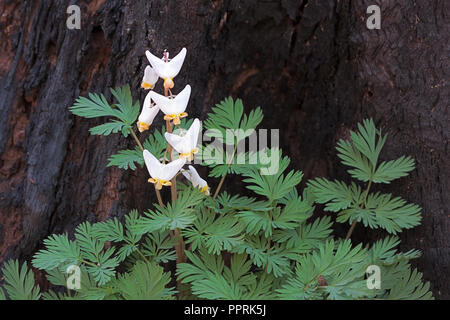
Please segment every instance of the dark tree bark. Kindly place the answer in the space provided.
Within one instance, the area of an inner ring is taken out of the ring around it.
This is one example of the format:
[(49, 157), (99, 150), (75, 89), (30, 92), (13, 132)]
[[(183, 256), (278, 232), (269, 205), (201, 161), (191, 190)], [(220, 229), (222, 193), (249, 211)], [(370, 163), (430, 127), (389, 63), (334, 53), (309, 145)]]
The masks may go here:
[[(174, 54), (183, 47), (189, 49), (185, 64), (176, 81), (178, 87), (191, 84), (193, 91), (189, 107), (190, 115), (203, 119), (212, 106), (226, 96), (241, 97), (247, 107), (261, 106), (266, 116), (262, 128), (280, 128), (282, 148), (291, 158), (293, 167), (303, 170), (307, 177), (347, 178), (345, 170), (339, 162), (334, 149), (336, 141), (365, 117), (373, 117), (389, 136), (383, 158), (388, 160), (407, 153), (416, 159), (417, 169), (409, 176), (387, 186), (383, 189), (423, 206), (422, 226), (402, 233), (403, 249), (418, 248), (424, 253), (417, 263), (437, 298), (450, 298), (449, 201), (449, 75), (449, 25), (450, 3), (444, 0), (334, 1), (311, 0), (249, 1), (218, 0), (148, 1), (97, 0), (93, 1), (1, 0), (0, 8), (0, 262), (10, 258), (29, 259), (49, 233), (72, 232), (75, 226), (84, 220), (97, 221), (113, 216), (121, 217), (131, 208), (146, 209), (155, 201), (151, 186), (146, 184), (146, 173), (143, 169), (132, 172), (106, 167), (109, 155), (134, 144), (117, 135), (103, 138), (90, 136), (88, 129), (102, 120), (87, 120), (72, 116), (68, 109), (77, 97), (92, 92), (108, 93), (107, 88), (130, 83), (136, 98), (142, 101), (145, 93), (138, 87), (146, 64), (145, 49), (160, 54), (166, 48)], [(372, 4), (379, 4), (382, 10), (382, 30), (368, 30), (366, 8)], [(81, 30), (68, 30), (66, 8), (73, 3), (80, 5), (82, 14)], [(372, 240), (385, 235), (379, 232), (366, 232), (358, 225), (354, 240)], [(338, 233), (345, 234), (348, 226), (338, 225)]]

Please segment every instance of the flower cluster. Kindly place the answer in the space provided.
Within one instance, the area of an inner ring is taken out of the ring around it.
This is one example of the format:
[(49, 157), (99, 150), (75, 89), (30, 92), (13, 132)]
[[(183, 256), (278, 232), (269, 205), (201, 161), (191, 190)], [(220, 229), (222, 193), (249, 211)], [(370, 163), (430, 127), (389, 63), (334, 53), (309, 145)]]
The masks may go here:
[[(186, 85), (184, 89), (176, 95), (173, 95), (171, 91), (174, 87), (174, 83), (173, 79), (177, 76), (183, 64), (186, 54), (186, 50), (184, 47), (177, 56), (169, 60), (169, 54), (166, 50), (163, 57), (159, 58), (146, 50), (146, 55), (151, 65), (146, 67), (141, 87), (147, 90), (150, 90), (145, 99), (141, 113), (138, 119), (137, 124), (139, 131), (143, 132), (149, 129), (154, 119), (161, 110), (164, 114), (164, 118), (171, 129), (172, 124), (177, 126), (181, 123), (181, 119), (189, 115), (185, 112), (190, 97), (191, 91), (190, 85)], [(206, 181), (200, 177), (195, 168), (191, 164), (188, 170), (182, 170), (183, 166), (189, 161), (193, 161), (194, 155), (200, 150), (197, 146), (200, 129), (200, 119), (194, 119), (193, 123), (187, 131), (178, 135), (171, 132), (166, 132), (165, 137), (170, 146), (179, 153), (179, 158), (166, 164), (165, 156), (162, 162), (147, 150), (143, 151), (145, 163), (151, 177), (148, 181), (154, 184), (156, 189), (159, 190), (164, 186), (172, 186), (171, 180), (180, 172), (196, 187), (200, 188), (202, 192), (204, 192), (209, 196), (209, 188)], [(159, 78), (164, 79), (164, 95), (156, 93), (153, 89)]]

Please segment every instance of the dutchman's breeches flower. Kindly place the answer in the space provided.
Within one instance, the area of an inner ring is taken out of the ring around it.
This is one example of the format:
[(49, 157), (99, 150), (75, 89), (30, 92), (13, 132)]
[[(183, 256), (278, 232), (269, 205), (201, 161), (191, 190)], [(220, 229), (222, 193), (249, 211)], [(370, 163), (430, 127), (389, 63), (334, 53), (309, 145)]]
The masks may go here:
[(188, 115), (185, 111), (187, 107), (191, 93), (191, 89), (190, 85), (186, 85), (186, 86), (179, 94), (174, 97), (166, 97), (157, 93), (153, 91), (149, 92), (151, 98), (165, 115), (164, 119), (173, 121), (174, 125), (179, 125), (182, 119)]
[(166, 132), (165, 137), (168, 142), (179, 154), (179, 158), (185, 158), (190, 161), (192, 161), (194, 157), (194, 154), (198, 152), (199, 148), (197, 146), (199, 136), (200, 128), (200, 123), (199, 119), (195, 119), (191, 126), (183, 136), (181, 136), (171, 133)]
[(140, 115), (138, 119), (137, 125), (140, 132), (143, 132), (149, 129), (149, 128), (159, 111), (159, 107), (151, 104), (151, 97), (149, 92), (146, 97), (144, 101), (143, 107)]
[(160, 78), (164, 79), (164, 89), (172, 89), (174, 86), (173, 78), (177, 76), (184, 62), (187, 50), (184, 47), (175, 57), (169, 60), (169, 54), (167, 51), (162, 59), (157, 57), (148, 51), (146, 51), (146, 55), (149, 61), (153, 68)]
[(157, 74), (151, 66), (147, 66), (145, 70), (143, 79), (141, 85), (142, 88), (148, 90), (153, 88), (159, 78), (158, 74)]
[(197, 187), (201, 189), (201, 192), (205, 192), (205, 193), (208, 197), (210, 194), (209, 187), (206, 181), (200, 177), (200, 176), (196, 170), (193, 166), (189, 165), (189, 170), (182, 170), (182, 174), (191, 182), (194, 187)]
[(151, 177), (148, 182), (155, 184), (155, 188), (158, 190), (162, 189), (163, 186), (171, 186), (170, 180), (178, 173), (185, 163), (187, 161), (183, 158), (178, 159), (166, 164), (162, 163), (151, 154), (148, 150), (144, 150), (143, 154), (146, 166)]

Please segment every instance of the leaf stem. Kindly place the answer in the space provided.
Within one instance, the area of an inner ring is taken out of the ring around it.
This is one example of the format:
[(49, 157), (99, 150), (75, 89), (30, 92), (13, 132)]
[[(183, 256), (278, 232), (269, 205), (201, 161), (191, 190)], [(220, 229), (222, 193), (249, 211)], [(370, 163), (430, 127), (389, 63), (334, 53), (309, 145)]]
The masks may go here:
[(145, 262), (150, 263), (150, 262), (145, 256), (139, 249), (135, 243), (133, 243), (130, 241), (126, 239), (124, 239), (126, 243), (130, 245), (135, 246), (136, 250), (137, 253), (143, 258)]
[(150, 262), (141, 251), (137, 248), (136, 249), (137, 253), (143, 258), (146, 263), (150, 263)]
[[(363, 203), (363, 207), (365, 208), (366, 206), (366, 202), (369, 191), (371, 187), (372, 181), (373, 180), (369, 180), (369, 182), (367, 188), (365, 192)], [(356, 220), (355, 220), (348, 231), (346, 236), (345, 239), (346, 240), (348, 240), (351, 236), (356, 226), (357, 222)]]
[(135, 133), (133, 129), (131, 128), (129, 128), (129, 130), (134, 139), (141, 150), (142, 151), (144, 151), (144, 149), (141, 143)]
[(223, 176), (222, 177), (216, 190), (214, 194), (213, 199), (216, 199), (222, 187), (226, 176), (227, 176), (229, 167), (230, 167), (234, 159), (234, 156), (237, 150), (237, 146), (235, 146), (230, 160), (229, 161), (227, 165), (227, 170)]
[(81, 260), (80, 262), (85, 264), (89, 266), (97, 267), (97, 266), (96, 264), (85, 260)]

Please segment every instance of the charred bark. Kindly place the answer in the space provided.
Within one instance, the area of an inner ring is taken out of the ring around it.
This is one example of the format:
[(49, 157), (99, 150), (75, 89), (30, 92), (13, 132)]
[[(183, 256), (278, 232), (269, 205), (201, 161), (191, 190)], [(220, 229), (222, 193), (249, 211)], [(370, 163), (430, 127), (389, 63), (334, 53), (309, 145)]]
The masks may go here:
[[(174, 53), (184, 46), (188, 48), (188, 56), (176, 84), (190, 83), (193, 89), (189, 113), (202, 119), (211, 106), (230, 95), (242, 98), (247, 107), (261, 106), (266, 116), (262, 128), (280, 128), (282, 148), (293, 160), (292, 165), (304, 171), (306, 177), (322, 176), (342, 178), (346, 175), (334, 152), (335, 142), (363, 118), (370, 116), (390, 135), (383, 158), (390, 159), (407, 153), (417, 160), (417, 168), (411, 176), (386, 187), (384, 191), (399, 195), (423, 207), (423, 222), (421, 226), (402, 235), (404, 248), (420, 248), (424, 255), (417, 261), (437, 298), (450, 298), (450, 253), (448, 242), (450, 227), (448, 212), (450, 165), (448, 159), (449, 4), (446, 0), (348, 1), (289, 0), (271, 1), (196, 0), (172, 1), (123, 1), (115, 0), (77, 1), (82, 13), (81, 30), (68, 30), (66, 8), (75, 1), (28, 0), (18, 1), (3, 0), (0, 4), (0, 119), (0, 262), (10, 258), (29, 258), (38, 249), (43, 238), (54, 232), (72, 232), (75, 226), (84, 220), (97, 221), (113, 216), (122, 216), (131, 208), (146, 209), (155, 200), (145, 174), (106, 167), (108, 156), (134, 144), (117, 135), (105, 138), (89, 136), (88, 129), (102, 120), (87, 120), (73, 117), (68, 110), (76, 97), (92, 92), (108, 93), (107, 88), (130, 83), (136, 98), (143, 100), (144, 94), (138, 87), (147, 62), (144, 53), (146, 49), (161, 53), (164, 48)], [(366, 25), (366, 7), (378, 2), (382, 10), (382, 30), (367, 30)], [(362, 241), (383, 236), (375, 231), (365, 236), (357, 226), (355, 238)], [(347, 225), (340, 230), (344, 235)]]

